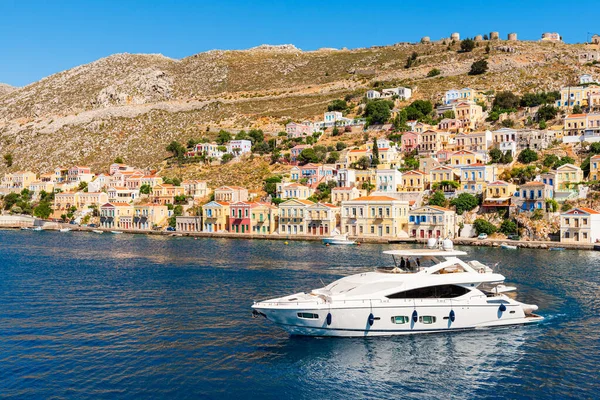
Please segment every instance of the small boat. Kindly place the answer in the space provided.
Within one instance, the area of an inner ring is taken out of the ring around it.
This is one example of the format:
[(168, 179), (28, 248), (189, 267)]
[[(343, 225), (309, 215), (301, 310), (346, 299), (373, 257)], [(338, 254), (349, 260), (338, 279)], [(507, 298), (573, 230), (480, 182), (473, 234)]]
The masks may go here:
[(64, 232), (69, 232), (72, 230), (69, 228), (63, 228), (59, 229), (59, 232), (66, 233)]
[(92, 230), (93, 234), (94, 233), (102, 234), (104, 232), (101, 230)]
[(21, 227), (20, 230), (31, 230), (31, 228), (27, 227)]
[(515, 245), (511, 245), (504, 243), (503, 242), (500, 246), (501, 248), (506, 249), (510, 249), (514, 250), (519, 248)]
[(337, 231), (333, 231), (335, 232), (332, 232), (332, 236), (325, 238), (322, 239), (323, 244), (328, 245), (352, 245), (356, 244), (356, 242), (348, 239), (348, 234), (341, 234)]
[(41, 231), (43, 230), (42, 227), (38, 226), (35, 227), (31, 230), (36, 231)]
[(121, 234), (124, 232), (120, 231), (110, 231), (110, 233), (115, 234)]
[(562, 247), (552, 247), (548, 249), (550, 250), (548, 251), (563, 251), (566, 249)]

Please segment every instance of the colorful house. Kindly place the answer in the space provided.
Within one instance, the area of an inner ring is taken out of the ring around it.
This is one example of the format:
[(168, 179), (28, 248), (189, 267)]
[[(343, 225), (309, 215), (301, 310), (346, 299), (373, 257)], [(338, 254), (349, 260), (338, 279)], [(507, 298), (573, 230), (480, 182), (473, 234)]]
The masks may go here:
[(460, 177), (461, 191), (472, 193), (483, 193), (486, 189), (487, 183), (495, 181), (497, 177), (497, 165), (489, 165), (478, 163), (469, 165), (463, 166), (460, 169)]
[(133, 229), (144, 230), (150, 230), (165, 224), (169, 215), (169, 211), (167, 206), (156, 204), (140, 204), (134, 206)]
[(277, 222), (279, 213), (279, 209), (273, 205), (267, 203), (255, 202), (251, 204), (251, 232), (257, 234), (273, 234), (277, 229)]
[(284, 202), (279, 205), (279, 221), (278, 232), (282, 235), (303, 235), (307, 233), (306, 216), (308, 207), (316, 203), (307, 200), (291, 199)]
[(546, 201), (553, 198), (553, 191), (552, 186), (537, 181), (533, 181), (522, 185), (516, 190), (512, 199), (517, 208), (517, 211), (533, 211), (537, 209), (542, 210), (546, 210)]
[(216, 200), (208, 203), (202, 206), (203, 214), (203, 232), (221, 232), (225, 231), (229, 228), (230, 202), (216, 201)]
[(248, 190), (245, 188), (237, 186), (222, 186), (214, 190), (214, 197), (215, 201), (220, 202), (226, 202), (231, 203), (248, 201)]
[(402, 181), (402, 185), (399, 189), (399, 191), (406, 192), (420, 192), (425, 190), (428, 179), (427, 174), (421, 171), (415, 170), (411, 170), (403, 174), (401, 179)]
[(283, 182), (276, 184), (276, 197), (284, 200), (294, 198), (305, 200), (314, 194), (315, 189), (296, 183), (289, 183)]
[(590, 170), (589, 179), (592, 181), (599, 181), (600, 179), (600, 155), (595, 155), (590, 158)]
[(251, 220), (250, 216), (251, 204), (246, 202), (241, 201), (239, 202), (229, 203), (230, 211), (229, 220), (228, 231), (234, 233), (251, 233)]
[(153, 203), (162, 205), (171, 204), (175, 204), (175, 197), (182, 196), (186, 195), (182, 186), (175, 186), (172, 184), (166, 184), (162, 183), (164, 184), (155, 185), (152, 189), (151, 199)]
[(337, 223), (337, 218), (340, 208), (334, 205), (326, 203), (317, 203), (308, 206), (306, 210), (306, 217), (305, 219), (307, 228), (306, 233), (310, 235), (320, 235), (318, 236), (328, 235), (336, 229)]
[(412, 237), (423, 239), (428, 238), (454, 238), (456, 230), (456, 212), (443, 207), (429, 205), (409, 211), (408, 233)]
[(407, 236), (409, 203), (406, 201), (401, 201), (391, 197), (385, 196), (366, 196), (352, 200), (342, 202), (341, 211), (341, 220), (340, 224), (342, 233), (346, 233), (352, 236), (371, 237), (381, 237), (394, 238)]
[(600, 212), (584, 207), (579, 207), (560, 214), (560, 241), (566, 243), (595, 243), (600, 242)]
[(401, 142), (401, 148), (403, 152), (410, 152), (418, 148), (421, 142), (421, 137), (419, 133), (415, 132), (406, 132), (402, 135)]
[(107, 229), (133, 229), (133, 223), (134, 207), (128, 203), (120, 202), (109, 203), (111, 202), (101, 205), (99, 210), (100, 214), (100, 227)]
[(358, 189), (357, 187), (347, 187), (341, 186), (343, 187), (337, 187), (332, 189), (331, 193), (332, 203), (336, 205), (340, 205), (344, 201), (353, 200), (367, 194), (366, 191)]

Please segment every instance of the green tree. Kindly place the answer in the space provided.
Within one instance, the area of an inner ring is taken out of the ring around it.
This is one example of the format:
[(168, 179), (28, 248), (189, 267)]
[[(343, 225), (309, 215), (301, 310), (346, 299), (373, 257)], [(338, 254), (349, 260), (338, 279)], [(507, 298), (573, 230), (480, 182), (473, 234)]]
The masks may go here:
[(443, 207), (446, 207), (447, 203), (447, 200), (443, 192), (438, 190), (429, 198), (428, 204), (431, 205)]
[(182, 144), (177, 141), (172, 141), (166, 148), (166, 150), (172, 153), (173, 157), (180, 159), (185, 155), (186, 149)]
[(600, 142), (595, 142), (591, 144), (589, 149), (590, 153), (595, 154), (600, 154)]
[(316, 161), (316, 157), (315, 150), (312, 148), (306, 148), (298, 155), (297, 160), (300, 164), (304, 164), (312, 162), (318, 162)]
[(542, 162), (543, 166), (550, 168), (554, 166), (559, 160), (559, 157), (553, 154), (547, 154), (544, 158)]
[(572, 111), (573, 114), (579, 114), (583, 113), (582, 108), (580, 105), (574, 105)]
[(502, 161), (502, 157), (504, 157), (504, 155), (501, 150), (494, 147), (494, 148), (489, 151), (490, 158), (491, 158), (493, 163), (498, 163)]
[(574, 164), (575, 162), (575, 160), (571, 157), (567, 156), (563, 156), (565, 157), (559, 158), (561, 159), (554, 163), (553, 168), (555, 169), (566, 164)]
[(113, 162), (119, 164), (123, 164), (124, 162), (123, 158), (119, 156), (115, 158)]
[(9, 153), (8, 153), (4, 155), (4, 160), (5, 164), (7, 167), (11, 167), (13, 164), (13, 155)]
[(427, 77), (433, 77), (437, 76), (441, 74), (441, 71), (435, 67), (428, 72)]
[(546, 199), (546, 207), (547, 211), (552, 212), (557, 212), (559, 208), (559, 205), (557, 201), (553, 199)]
[(16, 193), (11, 192), (3, 197), (3, 200), (4, 210), (8, 210), (12, 208), (13, 205), (17, 203), (20, 199), (20, 195)]
[(525, 149), (520, 153), (518, 157), (518, 161), (524, 164), (528, 164), (532, 162), (534, 162), (538, 160), (538, 154), (533, 150), (526, 148), (528, 149)]
[(520, 98), (512, 92), (508, 91), (504, 91), (497, 94), (494, 99), (492, 108), (495, 110), (510, 110), (515, 109), (519, 106), (520, 102)]
[(368, 194), (376, 187), (368, 181), (366, 181), (362, 183), (361, 188), (362, 190), (366, 190)]
[(514, 125), (514, 121), (511, 119), (506, 119), (502, 121), (502, 126), (506, 127), (507, 128), (512, 128)]
[(335, 162), (339, 161), (340, 157), (339, 153), (337, 151), (334, 151), (330, 152), (328, 157), (327, 159), (327, 163), (332, 164), (337, 163)]
[(372, 156), (371, 165), (374, 166), (378, 165), (380, 163), (379, 156), (379, 150), (376, 138), (373, 138), (373, 143)]
[(514, 234), (518, 233), (517, 231), (517, 227), (516, 223), (511, 220), (507, 219), (505, 219), (502, 223), (499, 229), (500, 232), (506, 235)]
[(372, 125), (385, 124), (389, 119), (391, 115), (391, 109), (393, 106), (393, 102), (384, 100), (377, 100), (368, 102), (365, 108), (365, 112), (364, 114), (367, 120), (368, 125)]
[(348, 107), (347, 102), (344, 100), (336, 99), (332, 101), (331, 101), (327, 108), (329, 112), (336, 111), (345, 111)]
[(474, 227), (477, 233), (480, 234), (484, 233), (485, 234), (490, 235), (496, 232), (497, 228), (492, 224), (486, 220), (484, 219), (479, 218), (474, 221)]
[(231, 133), (224, 130), (220, 130), (217, 136), (216, 143), (219, 145), (223, 145), (231, 141), (232, 140), (232, 136)]
[(337, 142), (336, 145), (336, 150), (339, 151), (340, 151), (346, 148), (347, 147), (345, 143), (343, 142)]
[(475, 61), (471, 66), (471, 68), (468, 74), (469, 75), (480, 75), (485, 73), (488, 69), (488, 64), (486, 60), (482, 59), (482, 60)]
[(87, 192), (88, 192), (88, 183), (84, 181), (80, 182), (77, 188), (78, 191)]
[(50, 215), (51, 215), (53, 211), (51, 206), (49, 202), (45, 201), (41, 201), (34, 209), (33, 212), (34, 216), (44, 219), (48, 219)]
[(544, 105), (539, 108), (537, 113), (538, 119), (539, 120), (548, 121), (553, 119), (557, 116), (558, 112), (558, 109), (551, 105)]
[(455, 198), (451, 200), (450, 205), (455, 207), (457, 215), (462, 215), (466, 211), (470, 211), (477, 207), (479, 203), (477, 198), (471, 194), (467, 193), (461, 193)]
[(466, 39), (461, 41), (460, 47), (462, 52), (470, 52), (474, 49), (476, 45), (475, 41), (469, 38)]
[(235, 157), (232, 154), (228, 153), (227, 153), (222, 156), (221, 161), (224, 165), (225, 164), (232, 160)]
[(264, 179), (263, 190), (272, 197), (275, 197), (277, 189), (277, 183), (281, 183), (282, 179), (283, 178), (279, 175), (273, 175), (275, 176), (271, 176)]
[(359, 169), (364, 170), (368, 169), (371, 164), (371, 162), (368, 157), (364, 156), (360, 158), (359, 159), (356, 163), (356, 168)]
[(262, 130), (258, 129), (253, 129), (249, 131), (248, 135), (253, 144), (256, 144), (264, 142), (264, 134)]
[[(245, 130), (242, 130), (238, 132), (235, 137), (236, 140), (246, 140), (248, 139), (248, 135)], [(282, 133), (284, 134), (279, 136), (287, 136), (287, 133), (285, 132), (280, 132), (280, 134)]]
[(140, 194), (150, 194), (151, 190), (151, 186), (148, 184), (145, 184), (141, 185), (139, 190)]

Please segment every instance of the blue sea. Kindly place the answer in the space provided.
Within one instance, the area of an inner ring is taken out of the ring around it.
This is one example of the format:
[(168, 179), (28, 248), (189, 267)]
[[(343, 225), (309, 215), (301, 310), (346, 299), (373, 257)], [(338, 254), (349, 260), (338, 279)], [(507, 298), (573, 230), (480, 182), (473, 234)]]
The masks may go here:
[(325, 247), (318, 243), (223, 239), (200, 239), (131, 235), (14, 231), (0, 231), (0, 397), (11, 399), (141, 399), (145, 398), (168, 399), (394, 399), (521, 399), (600, 398), (600, 252), (464, 248), (471, 258), (492, 264), (500, 261), (500, 270), (518, 289), (518, 300), (539, 305), (545, 321), (535, 325), (444, 334), (358, 339), (328, 339), (291, 337), (264, 319), (251, 319), (252, 301), (313, 289), (342, 276), (391, 263), (382, 251), (403, 245), (365, 245), (358, 247)]

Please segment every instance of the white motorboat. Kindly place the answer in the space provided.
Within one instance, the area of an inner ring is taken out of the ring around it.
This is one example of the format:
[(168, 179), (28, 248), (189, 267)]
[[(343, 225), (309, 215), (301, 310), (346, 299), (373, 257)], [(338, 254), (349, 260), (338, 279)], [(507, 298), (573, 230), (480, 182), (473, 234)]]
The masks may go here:
[(356, 242), (352, 240), (348, 239), (348, 234), (342, 234), (338, 231), (334, 231), (333, 233), (332, 231), (332, 236), (325, 238), (322, 239), (323, 244), (330, 245), (352, 245), (356, 244)]
[(71, 230), (71, 228), (63, 228), (59, 229), (59, 232), (66, 233), (66, 232), (70, 232)]
[(124, 232), (120, 231), (110, 231), (110, 233), (115, 234), (121, 234)]
[(453, 250), (450, 242), (445, 249), (418, 249), (385, 251), (394, 258), (395, 266), (382, 268), (342, 278), (320, 289), (253, 303), (253, 317), (262, 316), (294, 335), (349, 337), (382, 336), (453, 331), (531, 323), (543, 320), (543, 317), (533, 314), (539, 307), (518, 302), (505, 294), (516, 288), (503, 285), (505, 277), (478, 261), (465, 262), (457, 257), (467, 253)]
[(101, 230), (92, 230), (93, 233), (101, 234), (104, 232)]
[(509, 249), (514, 250), (519, 248), (515, 245), (511, 245), (504, 243), (503, 243), (499, 246), (504, 249)]
[(37, 226), (32, 229), (34, 231), (41, 231), (43, 230), (41, 226)]

